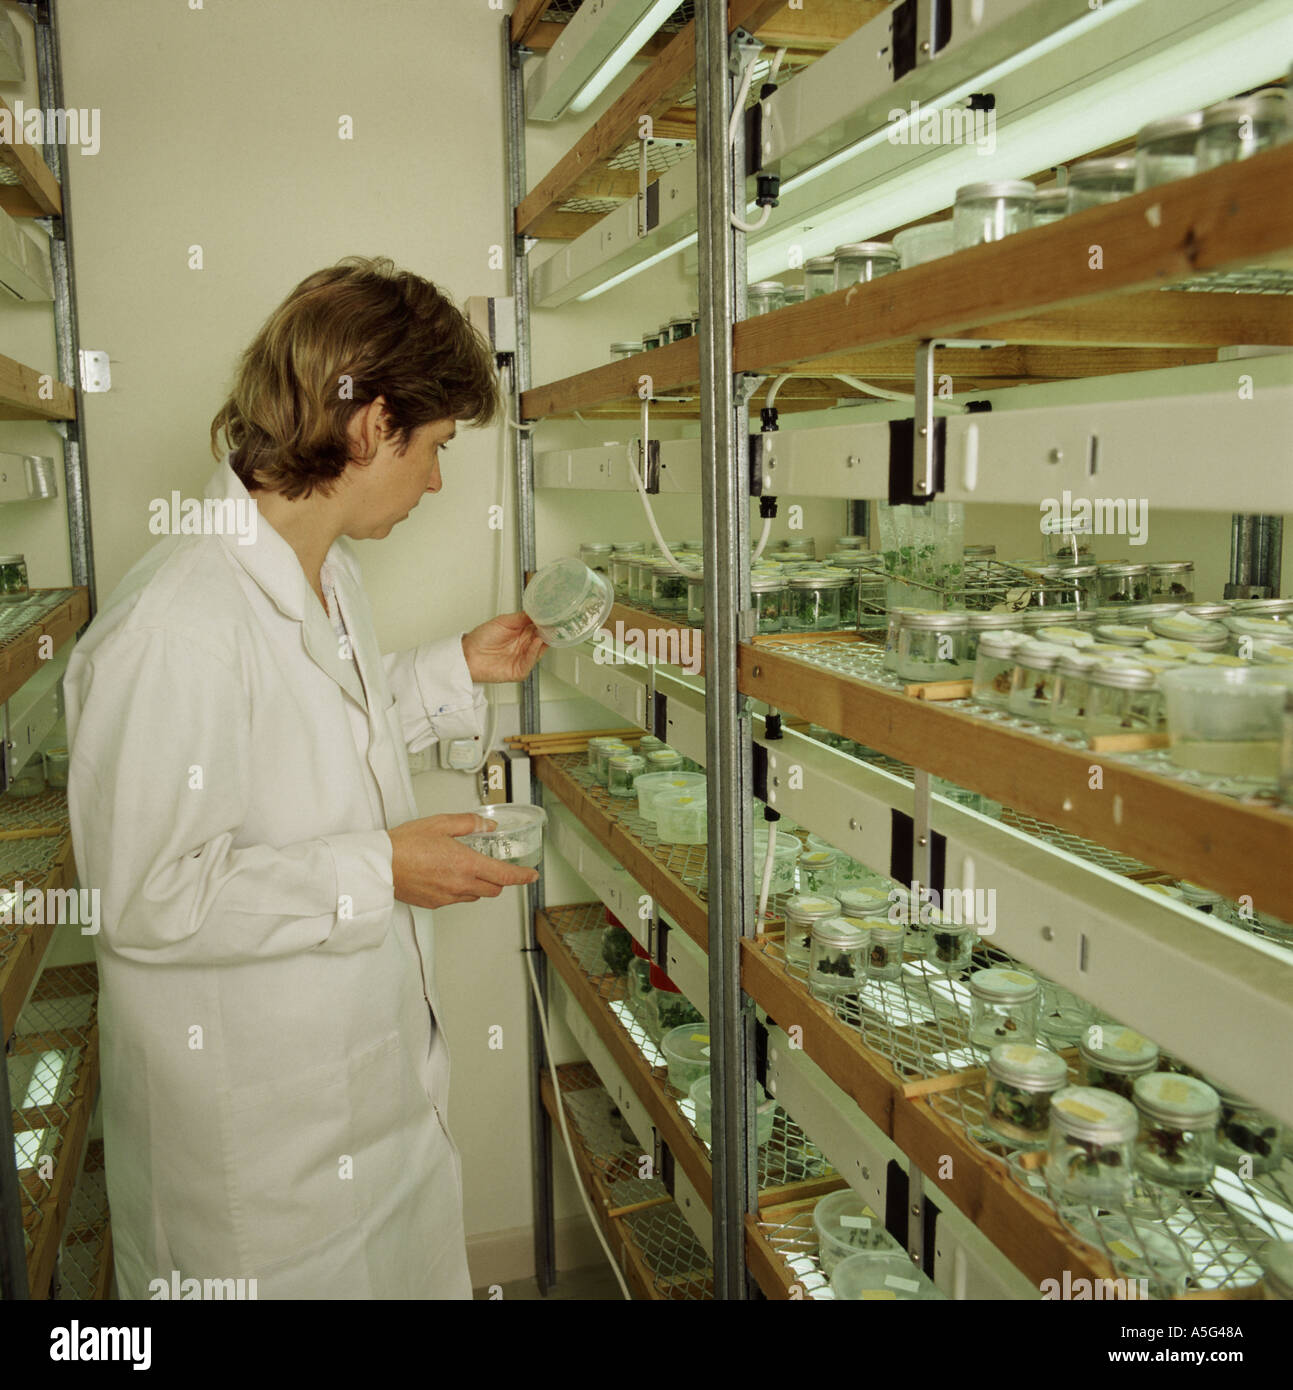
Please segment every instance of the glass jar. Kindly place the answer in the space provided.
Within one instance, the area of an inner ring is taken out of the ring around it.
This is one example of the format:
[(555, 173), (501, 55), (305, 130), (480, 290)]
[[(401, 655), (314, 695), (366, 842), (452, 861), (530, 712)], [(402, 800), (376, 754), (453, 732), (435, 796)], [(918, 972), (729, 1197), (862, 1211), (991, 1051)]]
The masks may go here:
[(1083, 1033), (1078, 1042), (1081, 1084), (1116, 1093), (1131, 1101), (1133, 1084), (1141, 1076), (1156, 1071), (1160, 1053), (1155, 1044), (1130, 1028), (1113, 1023), (1091, 1024)]
[(52, 789), (66, 789), (68, 785), (69, 767), (69, 749), (61, 746), (47, 749), (44, 754), (44, 772), (47, 785)]
[(1133, 1149), (1140, 1122), (1135, 1105), (1123, 1097), (1092, 1088), (1071, 1086), (1060, 1089), (1051, 1096), (1051, 1117), (1046, 1166), (1047, 1183), (1056, 1199), (1117, 1206), (1131, 1190), (1133, 1178)]
[(1042, 980), (1041, 985), (1041, 1003), (1038, 1026), (1039, 1035), (1054, 1047), (1067, 1047), (1079, 1042), (1086, 1033), (1094, 1016), (1094, 1006), (1051, 980)]
[(1269, 1172), (1280, 1166), (1282, 1153), (1283, 1127), (1277, 1119), (1233, 1092), (1214, 1086), (1220, 1098), (1221, 1112), (1217, 1133), (1217, 1152), (1219, 1160), (1233, 1168), (1244, 1178)]
[(983, 633), (978, 639), (971, 696), (975, 703), (999, 709), (1006, 709), (1010, 695), (1016, 663), (1014, 653), (1027, 639), (1020, 632), (1006, 630)]
[(995, 968), (974, 972), (968, 981), (971, 998), (970, 1043), (988, 1050), (1004, 1042), (1033, 1042), (1036, 1036), (1040, 1002), (1039, 984), (1035, 977), (1021, 970)]
[(628, 574), (628, 593), (627, 598), (630, 605), (643, 610), (649, 610), (651, 603), (651, 583), (656, 556), (643, 555), (638, 557), (629, 557), (625, 567)]
[(841, 855), (835, 848), (813, 848), (802, 851), (798, 861), (800, 890), (802, 894), (821, 897), (834, 896)]
[(992, 1049), (989, 1058), (985, 1090), (987, 1110), (985, 1124), (992, 1134), (1018, 1148), (1037, 1149), (1045, 1145), (1049, 1134), (1051, 1097), (1068, 1083), (1068, 1070), (1064, 1059), (1054, 1052), (1031, 1044), (1002, 1044)]
[(609, 568), (614, 547), (610, 542), (581, 543), (579, 547), (579, 558), (588, 568), (606, 574), (609, 578)]
[(1014, 613), (984, 612), (969, 612), (966, 616), (967, 625), (966, 642), (967, 661), (976, 662), (980, 636), (988, 632), (997, 633), (1015, 631), (1018, 615)]
[(1004, 237), (1032, 226), (1036, 189), (1033, 183), (1022, 180), (980, 182), (963, 186), (957, 190), (953, 216), (954, 246), (957, 251), (984, 243), (999, 241)]
[(834, 254), (834, 289), (839, 290), (857, 283), (864, 283), (893, 273), (899, 269), (899, 256), (890, 243), (880, 242), (861, 242), (841, 245), (836, 248)]
[(783, 307), (804, 302), (806, 295), (805, 287), (801, 285), (783, 286)]
[(1244, 159), (1274, 146), (1287, 138), (1288, 100), (1284, 89), (1268, 89), (1243, 98), (1220, 102), (1204, 110), (1196, 150), (1199, 173), (1226, 163)]
[(1054, 577), (1054, 582), (1064, 586), (1068, 595), (1066, 601), (1071, 602), (1076, 609), (1086, 612), (1093, 612), (1101, 602), (1099, 587), (1099, 567), (1091, 564), (1060, 566)]
[(839, 915), (840, 901), (831, 896), (798, 894), (787, 899), (784, 907), (785, 923), (784, 953), (788, 972), (798, 978), (806, 978), (811, 952), (812, 929), (815, 922)]
[(759, 316), (783, 307), (784, 302), (783, 287), (779, 281), (771, 280), (749, 285), (747, 292), (747, 317)]
[(651, 1021), (650, 998), (654, 991), (651, 982), (651, 963), (634, 942), (632, 959), (628, 963), (626, 973), (626, 987), (625, 1000), (630, 1012), (645, 1031)]
[(1139, 1077), (1133, 1085), (1133, 1099), (1142, 1120), (1135, 1147), (1135, 1167), (1149, 1181), (1173, 1187), (1199, 1188), (1209, 1183), (1215, 1165), (1217, 1124), (1220, 1116), (1220, 1097), (1210, 1085), (1194, 1077), (1165, 1072), (1155, 1072)]
[(634, 782), (637, 776), (646, 770), (646, 762), (641, 756), (631, 753), (621, 753), (609, 755), (607, 763), (608, 771), (607, 788), (610, 795), (620, 797), (635, 797)]
[(978, 937), (970, 925), (951, 922), (937, 921), (931, 925), (929, 933), (930, 939), (925, 958), (932, 969), (944, 974), (959, 974), (970, 967)]
[(622, 740), (609, 736), (598, 736), (589, 739), (587, 747), (587, 766), (594, 779), (604, 784), (607, 780), (606, 767), (606, 758), (609, 751), (624, 752), (632, 752)]
[(1150, 593), (1149, 564), (1117, 563), (1099, 566), (1098, 581), (1099, 600), (1102, 605), (1110, 605), (1120, 603), (1148, 603)]
[(649, 351), (653, 350), (661, 345), (659, 333), (643, 335), (643, 351)]
[(692, 626), (704, 626), (704, 572), (689, 572), (686, 579), (687, 589), (686, 612), (687, 623)]
[(19, 603), (29, 596), (28, 573), (25, 557), (21, 554), (0, 556), (0, 602)]
[(686, 572), (679, 572), (668, 559), (662, 558), (654, 562), (652, 569), (651, 607), (657, 615), (669, 617), (685, 617), (688, 593)]
[(850, 576), (846, 574), (818, 570), (797, 572), (791, 575), (788, 584), (785, 631), (829, 631), (841, 628), (841, 596)]
[(900, 678), (910, 681), (931, 681), (963, 679), (974, 675), (974, 666), (968, 655), (968, 619), (965, 613), (946, 612), (933, 614), (907, 612), (902, 618), (898, 634), (896, 672)]
[(1094, 667), (1087, 675), (1087, 712), (1083, 728), (1087, 736), (1125, 732), (1152, 733), (1165, 729), (1164, 701), (1152, 671), (1144, 667), (1111, 662)]
[(682, 755), (666, 744), (656, 748), (650, 749), (645, 755), (647, 770), (653, 773), (665, 773), (682, 769), (683, 760)]
[(669, 323), (670, 341), (675, 342), (693, 336), (692, 318), (689, 314), (672, 319)]
[(620, 360), (640, 353), (645, 349), (642, 341), (621, 341), (610, 344), (610, 353), (613, 359)]
[(804, 262), (804, 277), (805, 299), (812, 299), (830, 293), (834, 290), (834, 259), (831, 255), (810, 258)]
[(1136, 135), (1136, 192), (1194, 175), (1198, 168), (1196, 148), (1203, 121), (1203, 112), (1195, 111), (1154, 121), (1141, 128)]
[(875, 980), (898, 980), (901, 975), (906, 928), (905, 924), (891, 922), (886, 919), (872, 921), (869, 925), (869, 936), (866, 956), (865, 973), (867, 978)]
[(1051, 708), (1049, 722), (1056, 727), (1078, 730), (1084, 729), (1089, 695), (1089, 674), (1098, 664), (1097, 658), (1075, 650), (1060, 657), (1056, 664)]
[(904, 229), (894, 235), (893, 244), (899, 255), (902, 269), (911, 268), (951, 254), (954, 248), (952, 219), (945, 218), (940, 220), (923, 223)]
[(868, 927), (878, 919), (883, 925), (888, 922), (893, 905), (892, 890), (877, 885), (852, 883), (849, 887), (841, 887), (836, 895), (841, 903), (841, 916), (860, 927)]
[(1153, 562), (1149, 566), (1149, 596), (1151, 602), (1175, 601), (1184, 604), (1192, 603), (1194, 599), (1194, 566), (1192, 561)]
[(809, 977), (810, 992), (817, 998), (832, 999), (842, 993), (856, 992), (863, 978), (869, 932), (840, 917), (815, 920), (811, 930)]
[(756, 890), (762, 883), (769, 839), (773, 834), (773, 868), (769, 886), (769, 895), (793, 892), (795, 869), (803, 848), (799, 839), (794, 835), (783, 832), (774, 832), (770, 827), (763, 829), (756, 827), (752, 833), (754, 877)]
[(630, 593), (630, 569), (632, 564), (643, 557), (644, 545), (641, 541), (614, 545), (609, 562), (609, 573), (615, 598), (620, 601), (628, 601)]
[(1061, 219), (1068, 214), (1068, 189), (1064, 187), (1048, 187), (1037, 192), (1034, 200), (1032, 225), (1035, 227), (1048, 225)]
[(43, 759), (37, 754), (12, 775), (7, 788), (9, 795), (18, 798), (24, 798), (37, 796), (44, 792), (46, 786)]
[(778, 574), (752, 575), (750, 583), (752, 602), (756, 615), (756, 630), (759, 635), (783, 631), (785, 622), (785, 609), (787, 590), (785, 580)]
[(871, 561), (865, 568), (859, 569), (855, 578), (856, 600), (856, 625), (861, 630), (874, 630), (887, 625), (886, 603), (887, 581), (884, 571), (876, 564), (875, 557), (870, 557)]
[(1135, 192), (1136, 164), (1133, 156), (1118, 156), (1086, 160), (1070, 167), (1068, 187), (1068, 210), (1070, 214), (1094, 207), (1113, 203)]
[(1055, 683), (1055, 666), (1065, 650), (1051, 644), (1025, 638), (1014, 653), (1015, 662), (1010, 693), (1007, 699), (1007, 707), (1012, 713), (1044, 723), (1049, 719)]

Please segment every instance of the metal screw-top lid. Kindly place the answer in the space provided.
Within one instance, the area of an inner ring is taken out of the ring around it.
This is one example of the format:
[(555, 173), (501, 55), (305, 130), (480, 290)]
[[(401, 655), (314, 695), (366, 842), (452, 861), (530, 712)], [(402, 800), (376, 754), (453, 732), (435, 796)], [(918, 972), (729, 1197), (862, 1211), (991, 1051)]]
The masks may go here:
[(1039, 985), (1035, 977), (1022, 971), (1000, 968), (979, 970), (971, 975), (968, 982), (971, 994), (995, 1003), (1023, 1003), (1038, 995)]
[(1214, 1123), (1220, 1114), (1220, 1097), (1210, 1085), (1193, 1077), (1173, 1073), (1153, 1072), (1137, 1078), (1133, 1085), (1133, 1099), (1137, 1107), (1148, 1119), (1190, 1126), (1206, 1126)]
[(1155, 683), (1155, 676), (1152, 671), (1142, 666), (1109, 662), (1095, 667), (1089, 674), (1088, 679), (1092, 685), (1108, 688), (1135, 690), (1151, 690)]
[(587, 552), (599, 555), (604, 554), (608, 554), (615, 548), (612, 542), (585, 542), (580, 544), (579, 549), (582, 552)]
[(1094, 656), (1083, 654), (1080, 649), (1075, 649), (1058, 659), (1056, 670), (1063, 674), (1073, 676), (1081, 676), (1095, 668), (1099, 663), (1099, 659)]
[(779, 294), (784, 291), (784, 287), (780, 281), (771, 280), (767, 281), (756, 282), (748, 286), (748, 292), (764, 295), (775, 293)]
[(853, 577), (848, 574), (838, 574), (819, 569), (805, 572), (796, 572), (789, 577), (789, 586), (799, 589), (833, 589), (843, 587)]
[(997, 1079), (1027, 1091), (1051, 1091), (1064, 1084), (1068, 1075), (1067, 1065), (1061, 1056), (1043, 1047), (1020, 1043), (997, 1045), (989, 1054), (988, 1071)]
[(1196, 136), (1203, 125), (1203, 111), (1194, 111), (1178, 115), (1158, 119), (1143, 126), (1136, 134), (1136, 144), (1138, 148), (1155, 142), (1180, 136)]
[[(1209, 619), (1222, 618), (1231, 614), (1232, 608), (1229, 603), (1216, 601), (1191, 604), (1186, 605), (1183, 611), (1195, 616)], [(1289, 601), (1292, 609), (1293, 601)]]
[(978, 640), (978, 652), (986, 657), (999, 658), (1008, 658), (1013, 656), (1019, 647), (1029, 640), (1020, 632), (1010, 630), (1008, 631), (995, 631), (984, 633)]
[(1058, 571), (1057, 577), (1064, 580), (1071, 580), (1095, 577), (1099, 572), (1099, 566), (1092, 564), (1061, 567)]
[(925, 613), (914, 611), (902, 613), (900, 626), (904, 629), (928, 631), (935, 630), (958, 632), (968, 629), (968, 615), (963, 612), (947, 612)]
[(870, 918), (876, 916), (887, 917), (891, 906), (890, 895), (886, 890), (861, 887), (840, 889), (838, 895), (843, 913), (849, 916)]
[(1259, 616), (1270, 617), (1285, 614), (1293, 614), (1293, 598), (1268, 598), (1264, 599), (1235, 601), (1230, 610), (1235, 616)]
[(621, 341), (610, 343), (610, 351), (613, 353), (637, 353), (643, 350), (643, 341)]
[(1275, 121), (1287, 120), (1288, 96), (1283, 88), (1267, 88), (1246, 97), (1229, 100), (1214, 104), (1203, 111), (1201, 126), (1204, 131), (1221, 126), (1236, 125), (1245, 120)]
[(1221, 894), (1198, 885), (1185, 881), (1180, 881), (1178, 885), (1182, 893), (1184, 901), (1196, 907), (1205, 905), (1214, 906), (1222, 903), (1226, 900)]
[(1102, 574), (1120, 577), (1146, 575), (1149, 571), (1148, 563), (1117, 562), (1098, 565), (1098, 570)]
[(826, 946), (847, 949), (856, 949), (866, 946), (869, 932), (840, 917), (832, 917), (814, 920), (812, 927), (812, 940)]
[(1019, 614), (1015, 612), (975, 612), (966, 614), (967, 625), (970, 631), (1004, 630), (1013, 629), (1019, 620)]
[(833, 271), (834, 263), (834, 256), (827, 255), (808, 258), (803, 265), (803, 269), (808, 272), (823, 273)]
[(793, 918), (801, 922), (815, 920), (839, 915), (841, 905), (838, 899), (824, 895), (795, 895), (786, 900), (784, 911), (787, 918)]
[(1115, 1024), (1093, 1024), (1087, 1028), (1078, 1044), (1080, 1053), (1104, 1070), (1116, 1072), (1140, 1071), (1157, 1063), (1160, 1051), (1153, 1042), (1128, 1027)]
[(752, 574), (750, 582), (751, 592), (764, 593), (782, 590), (786, 587), (785, 577), (777, 573), (768, 572), (759, 574)]
[(1072, 1086), (1057, 1091), (1051, 1101), (1052, 1120), (1066, 1134), (1075, 1138), (1107, 1144), (1128, 1142), (1135, 1137), (1139, 1129), (1139, 1119), (1135, 1105), (1118, 1094), (1096, 1088)]
[(1115, 156), (1086, 160), (1070, 166), (1069, 173), (1070, 187), (1075, 183), (1094, 182), (1101, 182), (1113, 179), (1124, 179), (1130, 181), (1134, 179), (1135, 169), (1134, 156)]
[(1035, 196), (1034, 209), (1035, 214), (1047, 214), (1057, 212), (1063, 213), (1067, 211), (1068, 195), (1067, 187), (1052, 187), (1037, 191)]
[(979, 182), (962, 186), (956, 190), (956, 203), (996, 198), (1027, 199), (1035, 198), (1037, 189), (1033, 183), (1023, 180), (1003, 180)]
[(1049, 643), (1026, 638), (1014, 653), (1020, 665), (1039, 670), (1048, 670), (1053, 668), (1060, 657), (1066, 653), (1064, 649)]
[(890, 243), (874, 241), (848, 243), (835, 247), (835, 258), (899, 259), (899, 254)]

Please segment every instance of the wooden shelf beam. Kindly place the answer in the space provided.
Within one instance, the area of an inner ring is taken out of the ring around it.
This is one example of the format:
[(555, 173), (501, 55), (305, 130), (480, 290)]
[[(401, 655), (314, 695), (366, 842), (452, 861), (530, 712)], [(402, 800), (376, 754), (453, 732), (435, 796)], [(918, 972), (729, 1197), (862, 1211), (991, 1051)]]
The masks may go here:
[[(0, 646), (0, 703), (7, 702), (24, 683), (31, 678), (50, 656), (71, 640), (89, 619), (88, 588), (75, 589), (70, 596), (32, 622), (30, 626)], [(47, 651), (42, 641), (47, 636), (52, 642), (52, 650)]]
[[(61, 187), (45, 161), (40, 147), (25, 141), (0, 141), (0, 162), (14, 173), (20, 181), (17, 185), (0, 185), (0, 209), (15, 217), (62, 216)], [(14, 113), (7, 103), (0, 97), (0, 113), (7, 113), (10, 129), (14, 124)]]
[(26, 420), (49, 421), (72, 420), (76, 418), (75, 394), (72, 387), (0, 354), (0, 420)]

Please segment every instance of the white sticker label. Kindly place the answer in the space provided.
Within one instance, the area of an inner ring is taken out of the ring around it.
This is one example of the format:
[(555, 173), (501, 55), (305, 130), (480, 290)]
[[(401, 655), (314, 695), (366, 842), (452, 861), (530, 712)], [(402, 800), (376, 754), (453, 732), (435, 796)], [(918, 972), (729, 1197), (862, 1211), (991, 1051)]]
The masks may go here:
[(839, 1219), (840, 1226), (848, 1229), (870, 1230), (872, 1223), (869, 1218), (849, 1215), (843, 1215)]
[(898, 1289), (909, 1292), (917, 1292), (920, 1286), (918, 1281), (905, 1279), (897, 1276), (888, 1276), (885, 1280), (886, 1287)]

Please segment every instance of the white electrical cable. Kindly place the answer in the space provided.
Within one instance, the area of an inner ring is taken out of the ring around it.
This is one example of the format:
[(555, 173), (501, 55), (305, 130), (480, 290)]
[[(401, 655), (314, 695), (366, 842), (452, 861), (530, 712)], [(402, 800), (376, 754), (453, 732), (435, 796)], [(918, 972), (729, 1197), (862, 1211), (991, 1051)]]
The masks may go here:
[(764, 522), (756, 549), (752, 554), (751, 561), (752, 565), (758, 562), (762, 555), (769, 539), (773, 520), (772, 516), (766, 516)]
[(746, 223), (734, 212), (731, 216), (731, 225), (736, 229), (745, 233), (752, 233), (761, 230), (769, 220), (773, 209), (772, 204), (768, 203), (763, 207), (762, 214), (756, 222)]
[(755, 61), (753, 57), (743, 74), (737, 96), (735, 100), (729, 123), (728, 142), (730, 146), (735, 143), (739, 123), (743, 120), (745, 106), (752, 80)]
[[(770, 883), (773, 871), (775, 858), (775, 822), (765, 822), (767, 833), (766, 853), (756, 917), (756, 930), (762, 931), (770, 889)], [(770, 708), (769, 715), (773, 712)]]
[[(836, 373), (835, 378), (866, 394), (877, 398), (905, 403), (911, 403), (916, 399), (912, 393), (897, 392), (867, 384), (852, 376)], [(935, 400), (933, 408), (951, 413), (966, 413), (967, 407), (959, 403)]]
[(543, 1040), (561, 1132), (583, 1204), (595, 1233), (607, 1257), (625, 1299), (631, 1301), (633, 1297), (596, 1217), (590, 1200), (582, 1182), (567, 1124), (565, 1110), (548, 1030), (548, 1026), (531, 952), (526, 950), (524, 954)]
[[(626, 447), (629, 471), (637, 486), (651, 531), (661, 552), (668, 560), (677, 574), (685, 572), (664, 541), (656, 520), (643, 480), (639, 474), (634, 457), (634, 444), (631, 440)], [(642, 434), (640, 448), (641, 456), (645, 459), (648, 447), (648, 400), (645, 396), (642, 401), (641, 418)]]
[(787, 53), (787, 49), (783, 47), (775, 50), (774, 57), (768, 74), (764, 81), (774, 85), (781, 64)]

